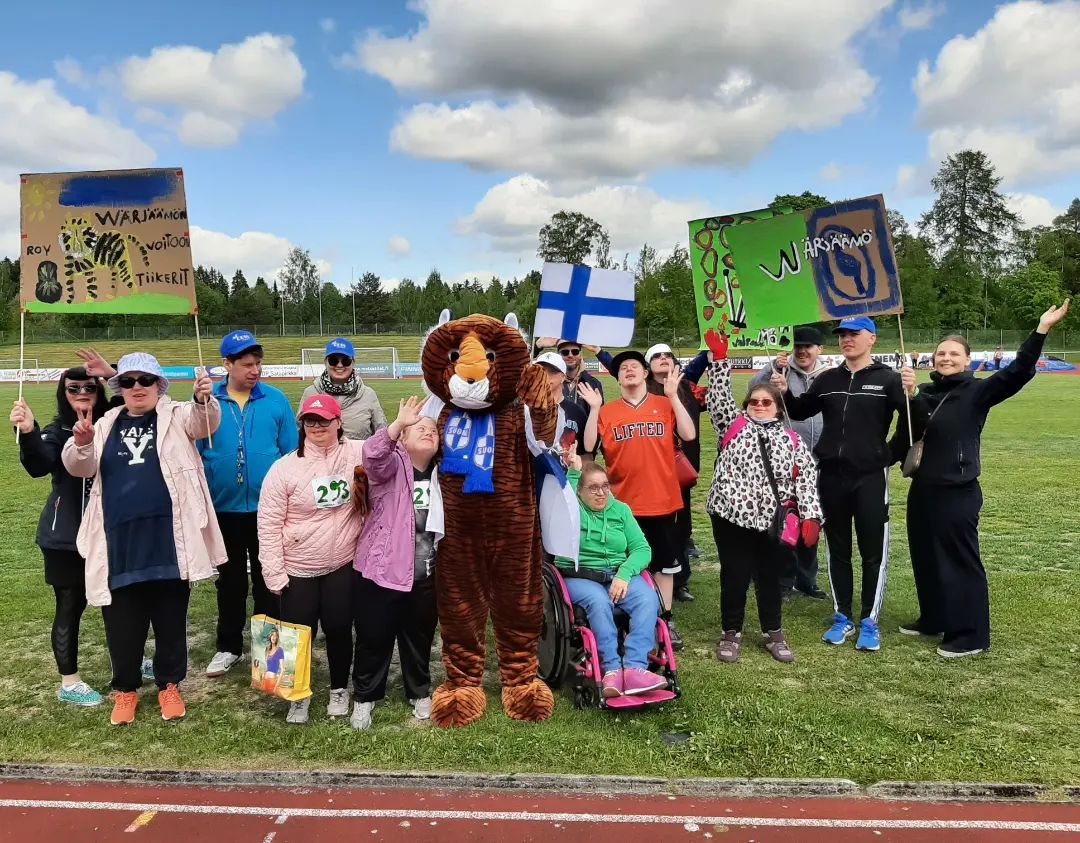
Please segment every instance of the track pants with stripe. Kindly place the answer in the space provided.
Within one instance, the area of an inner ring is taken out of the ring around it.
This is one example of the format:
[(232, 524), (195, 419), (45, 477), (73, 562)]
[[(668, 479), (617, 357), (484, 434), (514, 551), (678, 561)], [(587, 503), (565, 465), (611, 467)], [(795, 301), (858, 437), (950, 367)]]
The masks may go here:
[(819, 494), (825, 517), (824, 531), (826, 539), (829, 577), (836, 611), (853, 619), (853, 553), (852, 530), (853, 525), (862, 564), (861, 609), (858, 619), (867, 618), (877, 620), (882, 606), (887, 576), (889, 537), (888, 469), (879, 469), (863, 473), (832, 469), (823, 465), (819, 474)]

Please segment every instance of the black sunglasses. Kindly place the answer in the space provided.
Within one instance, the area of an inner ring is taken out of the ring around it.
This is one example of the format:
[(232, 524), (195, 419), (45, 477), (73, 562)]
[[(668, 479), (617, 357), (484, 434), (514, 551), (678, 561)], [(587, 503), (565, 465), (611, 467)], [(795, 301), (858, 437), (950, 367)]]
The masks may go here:
[(565, 357), (579, 356), (581, 352), (581, 348), (563, 348), (559, 350), (561, 355)]
[(76, 384), (67, 384), (65, 387), (65, 391), (69, 394), (73, 395), (82, 394), (93, 394), (97, 392), (97, 386), (94, 384), (84, 384), (80, 385)]
[(324, 429), (329, 427), (334, 419), (327, 419), (320, 417), (310, 415), (306, 415), (300, 420), (305, 428), (317, 428)]
[(352, 364), (352, 359), (343, 355), (332, 355), (326, 358), (326, 363), (332, 367), (346, 367)]
[(147, 374), (142, 374), (137, 377), (125, 376), (119, 377), (117, 382), (120, 387), (124, 389), (131, 389), (137, 384), (143, 387), (150, 387), (158, 383), (159, 377), (155, 375)]

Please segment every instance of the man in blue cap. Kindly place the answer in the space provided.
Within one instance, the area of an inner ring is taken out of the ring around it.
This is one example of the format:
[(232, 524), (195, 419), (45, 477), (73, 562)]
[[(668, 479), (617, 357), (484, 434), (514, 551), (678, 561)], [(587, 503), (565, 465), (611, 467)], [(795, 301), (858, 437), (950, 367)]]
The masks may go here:
[(873, 362), (871, 352), (878, 336), (872, 318), (861, 316), (843, 319), (834, 330), (845, 362), (838, 367), (820, 373), (803, 395), (791, 395), (786, 377), (775, 372), (771, 382), (784, 392), (788, 415), (798, 421), (822, 413), (821, 435), (814, 452), (819, 464), (819, 492), (824, 512), (828, 567), (835, 609), (832, 625), (822, 638), (826, 643), (840, 645), (856, 633), (853, 608), (852, 522), (862, 560), (861, 608), (856, 649), (875, 651), (881, 649), (878, 622), (885, 589), (889, 539), (888, 468), (892, 461), (887, 439), (895, 414), (905, 414), (905, 396), (914, 397), (916, 389), (915, 371), (906, 366), (899, 374), (886, 364)]
[(263, 348), (248, 331), (234, 331), (223, 338), (220, 349), (227, 377), (213, 389), (222, 409), (221, 425), (213, 435), (212, 444), (206, 439), (197, 442), (229, 561), (218, 568), (217, 591), (218, 612), (216, 653), (205, 671), (208, 677), (222, 676), (240, 658), (243, 651), (243, 631), (249, 616), (247, 605), (249, 564), (255, 613), (276, 614), (277, 601), (263, 582), (257, 533), (257, 511), (262, 483), (273, 462), (298, 446), (298, 428), (291, 404), (280, 390), (261, 383)]

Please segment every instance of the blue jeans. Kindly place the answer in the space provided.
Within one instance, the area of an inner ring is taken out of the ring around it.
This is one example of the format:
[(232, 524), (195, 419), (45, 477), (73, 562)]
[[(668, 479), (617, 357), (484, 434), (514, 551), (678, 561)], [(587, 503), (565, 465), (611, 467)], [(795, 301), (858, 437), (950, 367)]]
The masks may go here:
[(656, 625), (660, 609), (659, 600), (655, 590), (638, 574), (630, 580), (626, 596), (617, 606), (611, 602), (607, 586), (591, 580), (566, 576), (565, 580), (572, 602), (583, 606), (588, 615), (589, 626), (596, 639), (603, 672), (620, 668), (618, 650), (618, 634), (614, 614), (620, 612), (630, 616), (630, 629), (624, 641), (623, 668), (647, 668), (648, 654), (654, 648)]

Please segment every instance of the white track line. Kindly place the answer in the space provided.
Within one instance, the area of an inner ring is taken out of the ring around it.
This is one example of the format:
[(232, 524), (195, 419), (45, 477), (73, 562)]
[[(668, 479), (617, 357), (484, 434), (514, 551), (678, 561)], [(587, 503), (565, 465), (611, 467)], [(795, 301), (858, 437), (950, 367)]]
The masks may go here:
[(401, 809), (334, 809), (224, 805), (173, 804), (25, 799), (0, 799), (0, 808), (25, 808), (115, 811), (154, 811), (160, 813), (277, 817), (282, 816), (325, 819), (346, 819), (350, 818), (530, 822), (597, 823), (660, 825), (695, 823), (701, 826), (839, 828), (953, 830), (996, 830), (1007, 831), (1080, 832), (1080, 823), (1067, 823), (991, 820), (846, 819), (719, 816), (633, 815), (613, 814), (512, 811), (425, 810)]

